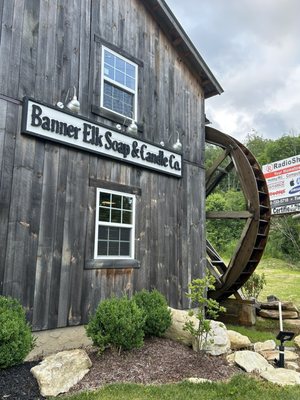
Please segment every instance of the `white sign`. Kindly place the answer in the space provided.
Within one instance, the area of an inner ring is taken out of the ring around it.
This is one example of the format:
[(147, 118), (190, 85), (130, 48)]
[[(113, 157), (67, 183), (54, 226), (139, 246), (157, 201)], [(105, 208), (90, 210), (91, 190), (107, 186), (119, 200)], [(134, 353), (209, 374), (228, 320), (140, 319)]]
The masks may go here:
[(33, 135), (98, 154), (142, 167), (147, 168), (172, 175), (178, 177), (182, 177), (182, 155), (164, 148), (116, 131), (111, 128), (93, 122), (80, 116), (73, 115), (51, 106), (42, 104), (28, 98), (24, 98), (22, 120), (22, 133)]
[(283, 160), (278, 161), (262, 166), (262, 168), (268, 187), (272, 210), (272, 214), (276, 215), (290, 213), (300, 212), (300, 154)]

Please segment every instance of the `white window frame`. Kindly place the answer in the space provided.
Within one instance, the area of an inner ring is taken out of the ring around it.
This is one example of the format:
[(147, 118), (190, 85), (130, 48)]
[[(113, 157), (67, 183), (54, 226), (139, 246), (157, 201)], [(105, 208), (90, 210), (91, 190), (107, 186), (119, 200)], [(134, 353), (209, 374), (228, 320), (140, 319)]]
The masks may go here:
[[(94, 259), (98, 259), (109, 260), (115, 259), (119, 260), (126, 259), (134, 259), (135, 243), (135, 217), (136, 211), (135, 207), (136, 203), (136, 196), (132, 194), (128, 193), (105, 189), (97, 188), (96, 193), (96, 207), (95, 230), (94, 257)], [(122, 255), (118, 256), (114, 255), (110, 256), (98, 255), (98, 229), (99, 225), (104, 226), (112, 227), (129, 228), (130, 230), (130, 256), (124, 256)], [(127, 224), (110, 222), (99, 221), (100, 197), (100, 192), (114, 195), (118, 195), (132, 198), (132, 219), (131, 224)]]
[[(123, 117), (128, 120), (137, 122), (138, 101), (137, 97), (138, 93), (138, 65), (127, 58), (112, 50), (107, 47), (103, 46), (102, 47), (101, 73), (101, 89), (100, 104), (101, 108), (108, 110), (113, 113)], [(117, 57), (132, 65), (135, 70), (135, 88), (133, 89), (127, 87), (127, 86), (120, 83), (104, 75), (104, 52), (107, 51)], [(134, 98), (133, 103), (133, 116), (129, 117), (120, 113), (104, 106), (104, 82), (108, 82), (114, 86), (124, 91), (128, 92), (132, 94)]]

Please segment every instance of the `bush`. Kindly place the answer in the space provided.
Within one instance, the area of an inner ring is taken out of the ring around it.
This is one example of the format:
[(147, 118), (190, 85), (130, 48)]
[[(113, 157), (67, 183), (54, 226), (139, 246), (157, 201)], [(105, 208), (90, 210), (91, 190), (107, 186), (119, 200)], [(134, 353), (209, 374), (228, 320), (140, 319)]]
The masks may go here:
[(21, 363), (33, 347), (34, 341), (29, 324), (26, 321), (24, 309), (18, 301), (9, 297), (0, 296), (0, 368), (6, 368)]
[(168, 308), (167, 302), (164, 296), (159, 292), (155, 289), (150, 292), (145, 289), (137, 293), (132, 297), (136, 303), (144, 312), (146, 316), (144, 331), (146, 336), (161, 336), (171, 324), (172, 321), (171, 316), (171, 312)]
[(102, 351), (107, 347), (111, 346), (116, 348), (119, 352), (122, 350), (129, 350), (133, 348), (138, 348), (143, 345), (145, 316), (144, 313), (133, 300), (130, 300), (125, 296), (119, 299), (114, 297), (103, 301), (98, 305), (95, 314), (91, 317), (86, 329), (87, 335), (91, 338), (94, 344)]
[(256, 300), (266, 284), (266, 280), (264, 272), (260, 275), (254, 272), (243, 286), (242, 288), (242, 292), (247, 299), (249, 299), (253, 298)]

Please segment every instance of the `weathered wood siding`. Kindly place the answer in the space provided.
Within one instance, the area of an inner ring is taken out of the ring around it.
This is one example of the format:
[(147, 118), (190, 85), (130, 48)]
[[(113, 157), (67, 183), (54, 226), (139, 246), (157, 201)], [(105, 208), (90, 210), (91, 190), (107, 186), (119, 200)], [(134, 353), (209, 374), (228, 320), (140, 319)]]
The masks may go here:
[[(86, 323), (89, 314), (101, 300), (113, 294), (130, 293), (137, 289), (155, 287), (167, 296), (169, 304), (174, 307), (186, 307), (188, 303), (184, 295), (191, 278), (203, 273), (205, 261), (204, 214), (204, 101), (201, 87), (142, 3), (136, 0), (0, 0), (1, 35), (0, 41), (0, 293), (18, 298), (27, 309), (28, 317), (36, 330)], [(97, 156), (96, 155), (20, 134), (22, 99), (25, 95), (52, 105), (65, 98), (68, 87), (75, 85), (78, 89), (82, 115), (109, 125), (110, 121), (92, 112), (92, 105), (99, 106), (101, 45), (103, 41), (119, 48), (142, 62), (139, 71), (139, 121), (143, 127), (140, 137), (158, 143), (163, 140), (168, 145), (175, 143), (178, 133), (183, 145), (183, 178), (179, 179)], [(85, 269), (86, 262), (93, 257), (96, 184), (98, 180), (140, 188), (136, 210), (136, 259), (140, 261), (140, 269)]]

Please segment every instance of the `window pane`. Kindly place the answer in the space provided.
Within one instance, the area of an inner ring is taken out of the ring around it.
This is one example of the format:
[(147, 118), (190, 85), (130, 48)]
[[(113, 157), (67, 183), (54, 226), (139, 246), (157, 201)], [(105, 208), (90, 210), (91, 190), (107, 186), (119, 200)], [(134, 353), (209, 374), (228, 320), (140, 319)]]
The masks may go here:
[(104, 52), (104, 62), (112, 66), (114, 66), (114, 64), (115, 56), (111, 53), (106, 50)]
[(98, 255), (100, 255), (107, 256), (108, 254), (107, 248), (108, 242), (104, 241), (98, 241)]
[(109, 242), (109, 248), (108, 255), (119, 255), (119, 242)]
[(121, 230), (121, 240), (124, 241), (130, 241), (130, 233), (131, 229), (127, 228), (123, 228), (119, 229)]
[(128, 63), (126, 63), (126, 74), (133, 78), (135, 78), (135, 67), (132, 65)]
[(116, 68), (121, 71), (124, 72), (125, 72), (125, 61), (117, 57), (116, 58)]
[(98, 239), (107, 240), (108, 238), (108, 227), (103, 226), (99, 226), (98, 233)]
[(123, 211), (122, 222), (122, 223), (127, 224), (131, 224), (132, 222), (132, 215), (131, 211)]
[(120, 255), (123, 256), (130, 256), (130, 244), (126, 242), (121, 242), (120, 245)]
[(101, 192), (100, 195), (100, 205), (103, 206), (109, 207), (111, 203), (111, 194), (109, 193)]
[(119, 241), (120, 229), (121, 228), (113, 227), (111, 228), (109, 228), (109, 240), (112, 240)]
[(104, 69), (104, 74), (105, 76), (110, 78), (111, 79), (115, 79), (114, 72), (115, 72), (113, 67), (109, 66), (110, 65), (105, 64)]
[(110, 209), (106, 208), (104, 208), (100, 207), (99, 214), (99, 221), (108, 222), (110, 222)]
[(114, 210), (114, 208), (111, 212), (111, 222), (116, 223), (121, 223), (121, 210)]
[(112, 98), (113, 94), (113, 85), (109, 84), (111, 83), (105, 82), (104, 83), (104, 94), (107, 96), (111, 96)]
[(104, 99), (103, 103), (104, 107), (105, 107), (112, 110), (113, 108), (113, 104), (112, 97), (107, 97), (109, 96), (104, 95)]
[(125, 75), (124, 73), (117, 70), (115, 76), (115, 78), (116, 82), (120, 83), (124, 85), (125, 85), (126, 81), (125, 83)]
[(132, 89), (133, 91), (135, 88), (135, 79), (132, 78), (128, 76), (126, 76), (126, 86)]
[(123, 196), (123, 209), (130, 210), (132, 210), (132, 206), (133, 200), (131, 197), (127, 197)]
[(119, 208), (119, 209), (121, 208), (121, 204), (122, 196), (118, 195), (112, 195), (112, 207), (115, 208)]

